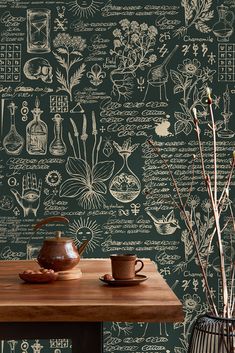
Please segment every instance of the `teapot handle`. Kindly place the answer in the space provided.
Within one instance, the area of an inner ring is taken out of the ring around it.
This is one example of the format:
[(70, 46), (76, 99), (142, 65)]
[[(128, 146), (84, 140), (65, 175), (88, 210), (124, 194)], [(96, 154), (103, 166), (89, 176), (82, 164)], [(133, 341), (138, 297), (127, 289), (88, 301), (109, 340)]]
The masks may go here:
[[(235, 17), (234, 13), (231, 11), (227, 11), (226, 18), (226, 19), (230, 24), (231, 26), (233, 24)], [(230, 17), (230, 19), (227, 18)]]
[(34, 231), (36, 231), (44, 225), (49, 223), (56, 222), (60, 222), (69, 223), (69, 221), (66, 217), (60, 216), (53, 216), (55, 217), (50, 217), (46, 218), (39, 222), (35, 225), (34, 226)]

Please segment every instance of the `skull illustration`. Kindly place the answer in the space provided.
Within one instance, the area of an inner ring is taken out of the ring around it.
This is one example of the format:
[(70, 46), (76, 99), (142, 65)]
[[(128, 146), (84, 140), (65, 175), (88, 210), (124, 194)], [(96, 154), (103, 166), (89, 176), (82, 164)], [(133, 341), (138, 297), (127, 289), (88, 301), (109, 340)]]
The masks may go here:
[(51, 83), (53, 77), (52, 68), (49, 62), (45, 59), (40, 57), (36, 57), (27, 61), (24, 66), (23, 71), (26, 77), (31, 80), (37, 80), (41, 79), (43, 82), (47, 83)]

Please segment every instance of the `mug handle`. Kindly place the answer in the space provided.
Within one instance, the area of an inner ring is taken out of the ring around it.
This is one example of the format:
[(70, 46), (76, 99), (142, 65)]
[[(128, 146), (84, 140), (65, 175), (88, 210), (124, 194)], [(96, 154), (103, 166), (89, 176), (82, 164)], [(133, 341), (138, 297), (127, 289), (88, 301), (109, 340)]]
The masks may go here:
[(140, 268), (135, 271), (135, 275), (136, 274), (142, 270), (144, 266), (144, 264), (142, 260), (138, 259), (135, 261), (135, 265), (139, 262), (140, 264), (141, 262), (141, 264)]

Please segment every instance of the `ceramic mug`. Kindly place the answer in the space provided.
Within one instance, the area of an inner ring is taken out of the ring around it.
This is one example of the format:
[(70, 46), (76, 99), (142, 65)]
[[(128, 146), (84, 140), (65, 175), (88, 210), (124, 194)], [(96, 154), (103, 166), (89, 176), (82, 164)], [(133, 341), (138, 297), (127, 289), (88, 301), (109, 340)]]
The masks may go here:
[[(114, 254), (110, 256), (111, 261), (112, 275), (114, 279), (119, 280), (130, 280), (134, 278), (137, 273), (141, 271), (144, 266), (144, 264), (142, 260), (138, 259), (136, 255), (134, 254)], [(136, 266), (139, 262), (140, 263), (140, 267), (136, 270)]]

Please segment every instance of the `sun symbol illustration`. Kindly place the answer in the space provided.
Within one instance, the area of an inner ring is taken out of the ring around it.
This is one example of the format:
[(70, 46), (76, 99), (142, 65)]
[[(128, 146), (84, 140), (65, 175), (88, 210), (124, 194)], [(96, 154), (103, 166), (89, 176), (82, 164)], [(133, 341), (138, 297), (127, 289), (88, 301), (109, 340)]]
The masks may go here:
[(73, 0), (68, 3), (69, 7), (68, 9), (69, 11), (73, 11), (74, 14), (80, 16), (80, 17), (84, 17), (93, 16), (96, 11), (100, 9), (99, 8), (102, 3), (102, 2), (95, 0)]
[(79, 247), (85, 240), (89, 240), (89, 242), (87, 246), (85, 251), (89, 251), (93, 252), (93, 250), (99, 245), (99, 241), (103, 238), (100, 235), (101, 231), (98, 224), (94, 221), (90, 220), (89, 218), (85, 219), (81, 218), (81, 219), (73, 221), (73, 223), (69, 225), (69, 232), (75, 244), (75, 245)]

